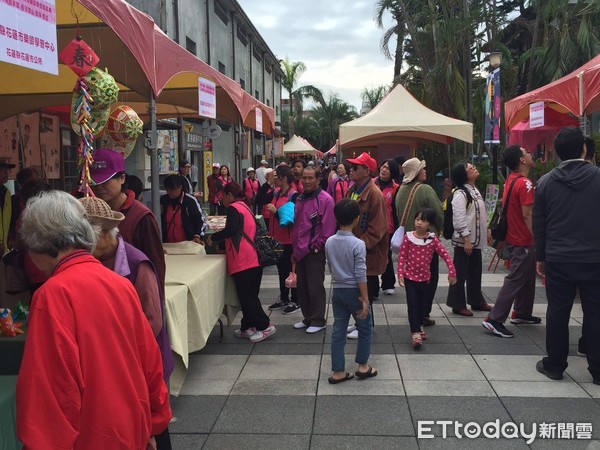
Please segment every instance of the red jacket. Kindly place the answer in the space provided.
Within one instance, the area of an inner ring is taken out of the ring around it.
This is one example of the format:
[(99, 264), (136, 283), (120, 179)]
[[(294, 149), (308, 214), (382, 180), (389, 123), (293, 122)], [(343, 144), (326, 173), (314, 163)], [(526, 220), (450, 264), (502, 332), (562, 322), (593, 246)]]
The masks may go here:
[(28, 335), (17, 385), (17, 432), (26, 449), (70, 449), (93, 450), (116, 449), (145, 449), (150, 436), (158, 434), (165, 430), (172, 415), (169, 405), (169, 396), (162, 375), (162, 362), (159, 349), (151, 329), (142, 311), (138, 297), (130, 281), (106, 268), (89, 253), (79, 250), (66, 255), (55, 269), (48, 281), (34, 294), (28, 324)]

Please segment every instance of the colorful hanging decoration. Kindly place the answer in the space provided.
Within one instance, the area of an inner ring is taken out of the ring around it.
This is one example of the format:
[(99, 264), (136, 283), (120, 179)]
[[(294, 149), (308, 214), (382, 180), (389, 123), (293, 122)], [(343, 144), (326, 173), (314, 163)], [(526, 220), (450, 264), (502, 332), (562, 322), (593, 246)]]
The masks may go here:
[(59, 57), (60, 61), (66, 65), (76, 74), (80, 77), (85, 76), (98, 63), (99, 59), (93, 50), (83, 41), (82, 36), (77, 36), (60, 52)]
[(95, 67), (99, 61), (98, 55), (83, 41), (82, 36), (78, 36), (63, 49), (59, 55), (60, 60), (69, 67), (79, 76), (74, 89), (71, 112), (71, 124), (73, 129), (81, 138), (78, 150), (81, 173), (79, 184), (79, 190), (86, 196), (94, 195), (90, 187), (93, 183), (90, 174), (90, 166), (93, 162), (93, 143), (95, 138), (99, 136), (107, 123), (110, 112), (110, 105), (117, 100), (119, 91), (118, 86), (114, 79), (110, 74)]
[(124, 158), (127, 158), (132, 152), (138, 137), (143, 133), (143, 122), (132, 108), (126, 105), (121, 105), (114, 109), (110, 115), (106, 129), (109, 136), (114, 143), (113, 150), (122, 153)]
[(24, 332), (21, 328), (23, 324), (20, 322), (14, 322), (13, 317), (10, 309), (6, 308), (2, 308), (0, 311), (0, 334), (3, 336), (9, 336), (13, 337)]

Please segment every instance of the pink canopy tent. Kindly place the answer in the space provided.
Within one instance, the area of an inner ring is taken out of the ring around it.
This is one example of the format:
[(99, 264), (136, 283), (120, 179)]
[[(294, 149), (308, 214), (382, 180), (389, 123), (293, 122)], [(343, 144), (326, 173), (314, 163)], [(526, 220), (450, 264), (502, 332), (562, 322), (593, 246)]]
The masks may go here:
[(560, 113), (550, 107), (546, 107), (544, 111), (544, 119), (545, 125), (541, 127), (529, 128), (529, 119), (525, 119), (521, 121), (510, 130), (508, 141), (508, 145), (519, 145), (524, 148), (530, 153), (535, 151), (538, 145), (542, 146), (546, 149), (553, 149), (553, 140), (562, 127), (579, 127), (579, 120), (566, 114)]
[(529, 104), (538, 101), (545, 101), (547, 106), (562, 113), (569, 112), (576, 116), (583, 116), (600, 110), (600, 54), (579, 68), (567, 75), (547, 85), (517, 97), (505, 103), (505, 121), (507, 129), (512, 129), (518, 122), (529, 117)]

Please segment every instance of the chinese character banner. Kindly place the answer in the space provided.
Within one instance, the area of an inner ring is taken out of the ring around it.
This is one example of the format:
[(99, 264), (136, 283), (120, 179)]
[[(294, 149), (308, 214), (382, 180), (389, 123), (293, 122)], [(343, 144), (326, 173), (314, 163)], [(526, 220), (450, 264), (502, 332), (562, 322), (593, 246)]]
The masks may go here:
[(57, 35), (56, 30), (56, 13), (55, 0), (0, 0), (0, 60), (5, 62), (48, 73), (58, 75)]

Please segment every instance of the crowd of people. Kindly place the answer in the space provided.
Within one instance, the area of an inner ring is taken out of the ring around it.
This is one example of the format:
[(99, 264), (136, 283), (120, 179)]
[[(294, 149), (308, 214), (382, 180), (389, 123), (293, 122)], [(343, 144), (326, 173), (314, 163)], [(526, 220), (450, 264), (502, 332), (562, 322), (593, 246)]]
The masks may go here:
[[(332, 276), (332, 372), (329, 383), (377, 376), (378, 370), (368, 364), (374, 327), (373, 305), (382, 295), (394, 295), (396, 282), (405, 289), (409, 323), (407, 339), (417, 351), (428, 337), (425, 328), (436, 324), (430, 316), (439, 280), (439, 257), (447, 264), (449, 287), (446, 302), (454, 315), (471, 316), (473, 310), (488, 311), (482, 326), (495, 336), (513, 338), (504, 323), (536, 325), (542, 318), (533, 315), (536, 272), (545, 277), (548, 302), (546, 356), (537, 365), (537, 370), (552, 379), (560, 379), (567, 366), (569, 315), (578, 289), (584, 313), (583, 331), (578, 350), (586, 355), (594, 383), (600, 385), (600, 351), (595, 344), (600, 338), (600, 236), (595, 230), (599, 212), (591, 207), (600, 195), (600, 172), (592, 158), (594, 146), (578, 129), (562, 129), (555, 141), (555, 151), (563, 162), (533, 185), (528, 176), (534, 164), (530, 154), (518, 145), (504, 149), (503, 160), (509, 172), (502, 198), (508, 229), (505, 240), (511, 268), (492, 307), (482, 295), (482, 248), (492, 243), (485, 202), (475, 183), (480, 173), (471, 162), (458, 162), (450, 172), (455, 189), (447, 201), (452, 212), (452, 259), (440, 241), (445, 215), (437, 193), (426, 183), (426, 163), (418, 158), (384, 160), (380, 165), (366, 152), (337, 165), (327, 176), (318, 164), (300, 159), (271, 168), (264, 159), (256, 170), (250, 166), (242, 183), (235, 183), (227, 166), (215, 164), (208, 179), (210, 215), (226, 215), (225, 228), (205, 237), (206, 219), (188, 175), (189, 163), (183, 160), (179, 174), (165, 177), (160, 218), (156, 218), (129, 187), (122, 155), (108, 150), (96, 150), (91, 173), (94, 197), (80, 198), (47, 188), (33, 171), (19, 171), (20, 192), (12, 199), (4, 186), (13, 165), (0, 161), (1, 250), (15, 247), (22, 254), (33, 297), (25, 352), (17, 389), (18, 435), (27, 446), (47, 445), (61, 428), (60, 445), (78, 448), (170, 448), (168, 425), (171, 415), (166, 384), (174, 367), (164, 320), (165, 258), (162, 243), (189, 241), (201, 245), (221, 245), (242, 307), (241, 325), (233, 335), (257, 344), (277, 333), (259, 297), (263, 271), (255, 241), (261, 215), (269, 232), (284, 248), (277, 262), (280, 295), (267, 309), (302, 316), (292, 327), (309, 334), (321, 333), (327, 327), (325, 273), (327, 265)], [(355, 372), (347, 371), (343, 350), (347, 338), (358, 339)], [(390, 240), (400, 226), (405, 231), (395, 270)], [(294, 287), (287, 280), (291, 272), (297, 277)]]

